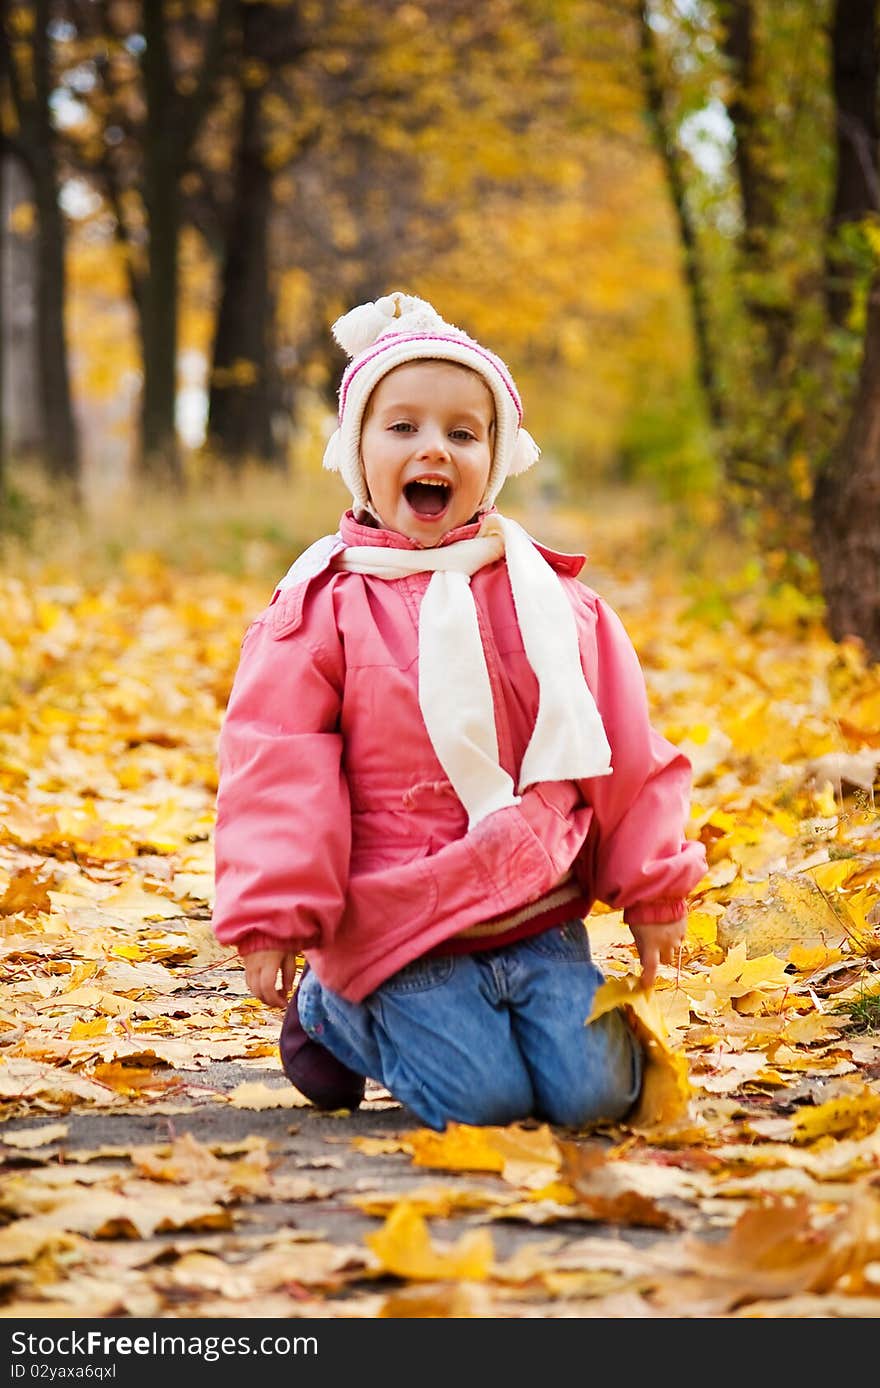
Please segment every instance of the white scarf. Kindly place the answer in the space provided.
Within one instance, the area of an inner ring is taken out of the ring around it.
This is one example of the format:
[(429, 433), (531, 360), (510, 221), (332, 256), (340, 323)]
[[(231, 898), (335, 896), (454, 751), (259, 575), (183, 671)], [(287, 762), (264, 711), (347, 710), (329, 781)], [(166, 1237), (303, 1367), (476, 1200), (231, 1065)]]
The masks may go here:
[(519, 792), (538, 782), (611, 775), (610, 749), (599, 713), (582, 671), (575, 618), (560, 580), (519, 524), (496, 513), (484, 518), (476, 537), (442, 547), (418, 550), (359, 546), (345, 548), (332, 560), (335, 568), (391, 580), (418, 572), (433, 571), (421, 605), (419, 621), (419, 704), (431, 742), (452, 787), (466, 809), (471, 829), (491, 812), (519, 803), (512, 779), (499, 763), (492, 693), (469, 576), (506, 554), (508, 573), (525, 653), (539, 684), (539, 704), (535, 725), (520, 766)]

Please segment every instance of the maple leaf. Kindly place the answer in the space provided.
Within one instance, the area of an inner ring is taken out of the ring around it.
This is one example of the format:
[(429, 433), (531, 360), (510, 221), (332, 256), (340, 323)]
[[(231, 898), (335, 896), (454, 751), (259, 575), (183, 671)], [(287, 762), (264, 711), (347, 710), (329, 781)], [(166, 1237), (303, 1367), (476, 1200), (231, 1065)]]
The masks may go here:
[(169, 1149), (158, 1147), (137, 1147), (132, 1150), (131, 1159), (136, 1169), (153, 1180), (180, 1185), (199, 1183), (213, 1183), (214, 1188), (227, 1189), (229, 1196), (239, 1197), (243, 1195), (265, 1197), (269, 1191), (267, 1146), (264, 1140), (260, 1146), (251, 1149), (246, 1156), (233, 1161), (223, 1160), (189, 1133), (174, 1139)]
[(880, 1254), (880, 1202), (875, 1192), (866, 1190), (833, 1220), (818, 1220), (805, 1196), (793, 1200), (772, 1196), (760, 1200), (742, 1213), (725, 1241), (716, 1244), (690, 1239), (683, 1249), (690, 1266), (713, 1277), (728, 1279), (733, 1285), (733, 1303), (769, 1295), (790, 1296), (798, 1292), (831, 1290), (846, 1277), (853, 1279)]
[(709, 984), (718, 996), (736, 999), (753, 992), (766, 992), (785, 991), (790, 983), (785, 963), (773, 953), (749, 958), (747, 942), (741, 942), (730, 949), (723, 963), (709, 969)]
[(880, 1122), (880, 1096), (866, 1086), (859, 1093), (842, 1095), (812, 1108), (803, 1108), (792, 1121), (792, 1140), (803, 1143), (813, 1142), (825, 1136), (855, 1135), (871, 1132)]
[(270, 1086), (262, 1082), (245, 1081), (235, 1087), (229, 1094), (229, 1102), (233, 1107), (257, 1110), (273, 1108), (287, 1108), (307, 1106), (309, 1102), (293, 1085)]
[(680, 1219), (659, 1204), (656, 1194), (648, 1188), (639, 1189), (641, 1180), (656, 1180), (656, 1169), (639, 1172), (630, 1164), (609, 1162), (605, 1152), (564, 1141), (559, 1144), (562, 1158), (561, 1178), (572, 1187), (577, 1199), (576, 1212), (612, 1224), (669, 1229), (679, 1227)]
[(617, 1007), (623, 1008), (643, 1048), (644, 1066), (641, 1092), (634, 1112), (627, 1116), (627, 1124), (637, 1128), (652, 1128), (675, 1124), (687, 1113), (691, 1092), (686, 1054), (671, 1047), (666, 1027), (652, 993), (645, 991), (640, 976), (630, 976), (606, 980), (597, 990), (588, 1023)]
[(464, 1234), (455, 1244), (446, 1246), (433, 1241), (425, 1221), (407, 1200), (402, 1200), (394, 1208), (380, 1230), (365, 1236), (365, 1241), (386, 1271), (398, 1276), (423, 1281), (480, 1281), (488, 1277), (494, 1260), (494, 1246), (490, 1233), (483, 1229)]
[(49, 880), (39, 868), (25, 868), (14, 873), (0, 901), (0, 916), (18, 914), (34, 914), (38, 912), (47, 912), (51, 910), (51, 902), (48, 889)]
[(500, 1172), (505, 1180), (518, 1185), (545, 1185), (559, 1168), (560, 1158), (558, 1146), (546, 1123), (532, 1130), (516, 1123), (505, 1127), (478, 1127), (452, 1122), (441, 1134), (424, 1128), (405, 1135), (415, 1165), (454, 1170), (489, 1171)]

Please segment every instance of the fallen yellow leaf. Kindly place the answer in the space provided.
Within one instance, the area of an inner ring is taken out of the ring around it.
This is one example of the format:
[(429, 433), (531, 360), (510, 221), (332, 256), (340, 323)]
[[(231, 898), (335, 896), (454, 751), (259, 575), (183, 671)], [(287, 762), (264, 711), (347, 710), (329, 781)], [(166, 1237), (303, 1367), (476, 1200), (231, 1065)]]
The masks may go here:
[(866, 1086), (860, 1093), (840, 1096), (815, 1107), (803, 1107), (793, 1120), (792, 1137), (796, 1143), (810, 1143), (827, 1136), (855, 1136), (870, 1133), (880, 1122), (880, 1096)]
[(628, 1125), (638, 1128), (647, 1128), (675, 1124), (687, 1114), (691, 1092), (686, 1054), (676, 1050), (671, 1046), (663, 1019), (652, 992), (645, 992), (640, 976), (629, 975), (606, 980), (597, 991), (588, 1023), (614, 1008), (622, 1006), (643, 1048), (644, 1066), (641, 1092), (634, 1110), (626, 1119)]
[(380, 1230), (365, 1237), (365, 1241), (377, 1257), (385, 1270), (398, 1276), (420, 1281), (481, 1281), (487, 1279), (494, 1260), (494, 1247), (491, 1235), (486, 1229), (480, 1229), (464, 1234), (454, 1245), (434, 1244), (425, 1220), (407, 1199), (397, 1204)]
[(33, 1128), (4, 1132), (2, 1138), (3, 1144), (21, 1149), (29, 1150), (48, 1145), (66, 1136), (68, 1132), (68, 1125), (56, 1123)]
[(293, 1085), (273, 1086), (260, 1082), (242, 1082), (229, 1093), (229, 1102), (233, 1107), (256, 1110), (262, 1110), (274, 1108), (291, 1108), (308, 1106), (309, 1101)]
[(492, 1126), (478, 1127), (450, 1122), (442, 1133), (424, 1129), (410, 1132), (407, 1137), (415, 1165), (450, 1170), (495, 1171), (514, 1184), (545, 1184), (559, 1168), (559, 1150), (547, 1124), (531, 1129), (515, 1124), (504, 1127)]

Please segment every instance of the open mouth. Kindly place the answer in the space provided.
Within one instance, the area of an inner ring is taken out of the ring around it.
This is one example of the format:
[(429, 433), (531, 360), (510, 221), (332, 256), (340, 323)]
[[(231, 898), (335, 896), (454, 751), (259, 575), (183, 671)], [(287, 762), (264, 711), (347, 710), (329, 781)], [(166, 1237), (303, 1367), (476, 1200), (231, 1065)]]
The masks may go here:
[(407, 483), (402, 490), (410, 507), (416, 515), (427, 518), (434, 518), (444, 513), (452, 497), (452, 486), (447, 482), (438, 478), (420, 478)]

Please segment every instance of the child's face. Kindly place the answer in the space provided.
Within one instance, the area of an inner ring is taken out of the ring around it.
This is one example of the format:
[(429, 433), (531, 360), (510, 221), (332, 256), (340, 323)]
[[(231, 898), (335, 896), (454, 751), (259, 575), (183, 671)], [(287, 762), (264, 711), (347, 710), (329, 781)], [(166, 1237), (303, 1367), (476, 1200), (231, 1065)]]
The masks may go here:
[(385, 375), (370, 396), (361, 431), (362, 457), (370, 500), (384, 527), (404, 535), (424, 548), (436, 546), (447, 532), (469, 521), (477, 510), (487, 484), (492, 459), (494, 436), (494, 403), (489, 388), (478, 374), (457, 364), (430, 360), (402, 364)]

